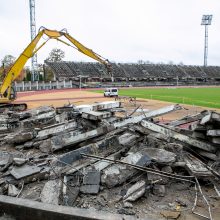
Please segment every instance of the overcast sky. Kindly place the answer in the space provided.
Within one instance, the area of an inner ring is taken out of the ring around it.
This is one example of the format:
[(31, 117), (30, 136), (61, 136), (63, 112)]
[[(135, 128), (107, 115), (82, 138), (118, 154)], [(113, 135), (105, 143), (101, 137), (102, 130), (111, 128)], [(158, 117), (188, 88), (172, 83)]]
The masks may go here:
[[(177, 64), (181, 62), (190, 65), (203, 65), (204, 41), (204, 26), (201, 26), (201, 19), (203, 14), (213, 14), (213, 19), (212, 24), (209, 28), (209, 42), (208, 65), (219, 65), (220, 57), (220, 0), (107, 0), (36, 0), (36, 25), (38, 30), (40, 26), (45, 26), (46, 28), (60, 30), (66, 27), (70, 35), (71, 35), (86, 46), (111, 61), (120, 62), (136, 62), (139, 60), (150, 61), (156, 63), (161, 62), (168, 63), (170, 60)], [(21, 53), (30, 42), (29, 0), (0, 0), (0, 60), (8, 53), (16, 57)], [(38, 62), (42, 63), (47, 57), (52, 48), (57, 47), (65, 51), (66, 56), (64, 60), (73, 61), (93, 61), (75, 50), (59, 42), (52, 40), (38, 52)]]

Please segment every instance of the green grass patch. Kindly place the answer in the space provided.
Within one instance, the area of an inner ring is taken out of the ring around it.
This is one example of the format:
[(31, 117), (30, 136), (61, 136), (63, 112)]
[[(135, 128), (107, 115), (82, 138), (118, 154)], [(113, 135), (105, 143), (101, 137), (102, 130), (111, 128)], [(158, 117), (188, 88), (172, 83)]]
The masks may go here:
[[(140, 88), (120, 89), (119, 91), (119, 95), (122, 96), (134, 96), (138, 98), (151, 99), (165, 101), (182, 104), (187, 104), (199, 106), (209, 107), (216, 108), (220, 108), (220, 87), (214, 88), (200, 88), (202, 87), (196, 88), (174, 88), (170, 87), (172, 88)], [(93, 92), (103, 93), (104, 90), (90, 90)]]

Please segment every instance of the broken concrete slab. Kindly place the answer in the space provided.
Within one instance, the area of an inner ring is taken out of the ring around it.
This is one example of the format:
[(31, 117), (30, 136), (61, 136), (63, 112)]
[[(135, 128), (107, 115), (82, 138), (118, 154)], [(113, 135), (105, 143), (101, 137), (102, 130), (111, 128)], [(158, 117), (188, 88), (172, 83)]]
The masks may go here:
[(180, 119), (172, 121), (168, 123), (170, 127), (171, 126), (175, 126), (173, 127), (177, 126), (193, 122), (197, 121), (201, 119), (206, 115), (208, 114), (208, 111), (204, 110), (206, 111), (202, 111), (202, 112), (195, 115), (188, 115)]
[(20, 190), (12, 184), (8, 184), (8, 196), (16, 197), (19, 193)]
[(210, 140), (211, 142), (217, 145), (220, 145), (220, 137), (212, 137)]
[[(93, 166), (96, 170), (101, 171), (113, 163), (113, 162), (102, 160), (99, 161), (93, 164)], [(112, 154), (105, 158), (113, 160), (117, 160), (121, 158), (121, 152), (124, 150), (122, 149), (116, 152), (117, 153)]]
[(20, 167), (13, 167), (13, 168), (10, 172), (10, 173), (15, 179), (19, 179), (35, 174), (40, 172), (42, 168), (36, 166), (24, 165)]
[(93, 105), (93, 110), (95, 111), (106, 110), (111, 109), (118, 108), (122, 107), (122, 103), (119, 101), (103, 101), (105, 102), (100, 102)]
[(16, 133), (12, 133), (6, 136), (4, 139), (7, 143), (18, 144), (23, 143), (27, 141), (32, 140), (37, 135), (35, 131), (33, 130), (31, 131), (21, 131)]
[(49, 124), (54, 123), (56, 122), (55, 117), (56, 113), (55, 110), (52, 110), (52, 111), (37, 115), (34, 116), (30, 118), (26, 119), (22, 121), (21, 122), (21, 127), (26, 128), (33, 128), (35, 127)]
[(54, 108), (50, 106), (41, 106), (39, 107), (25, 111), (26, 112), (22, 112), (19, 114), (30, 114), (32, 117), (38, 115), (46, 113), (52, 111), (54, 111)]
[(99, 185), (100, 181), (100, 172), (96, 170), (88, 170), (87, 173), (84, 174), (83, 179), (83, 184), (86, 185)]
[(173, 163), (176, 161), (176, 154), (173, 153), (165, 150), (164, 149), (154, 148), (145, 148), (141, 151), (144, 153), (153, 161), (154, 161), (160, 164), (167, 164), (165, 165)]
[(60, 220), (69, 219), (79, 219), (84, 220), (88, 219), (95, 220), (113, 220), (111, 219), (118, 220), (131, 220), (133, 219), (126, 216), (122, 216), (117, 214), (89, 209), (82, 209), (74, 207), (70, 207), (60, 206), (34, 201), (18, 198), (14, 198), (0, 195), (0, 201), (1, 211), (8, 214), (16, 217), (16, 219), (24, 219), (24, 215), (25, 216), (30, 219), (30, 216), (34, 216), (34, 220), (51, 219), (56, 219), (58, 215)]
[(11, 156), (11, 154), (7, 152), (3, 152), (5, 151), (1, 152), (0, 153), (0, 166), (4, 166), (8, 163)]
[(82, 185), (80, 188), (80, 192), (84, 193), (85, 194), (97, 194), (99, 191), (100, 185)]
[(93, 110), (93, 106), (91, 105), (77, 105), (79, 106), (75, 106), (74, 109), (80, 113), (92, 111)]
[(113, 112), (109, 112), (101, 111), (100, 112), (96, 111), (90, 111), (88, 112), (83, 112), (82, 114), (82, 118), (83, 118), (96, 121), (112, 117), (113, 116)]
[(139, 198), (144, 195), (145, 191), (146, 182), (143, 180), (140, 181), (136, 183), (128, 189), (126, 194), (123, 198), (124, 201), (135, 201)]
[(51, 140), (49, 139), (42, 141), (39, 146), (40, 151), (44, 153), (48, 153), (52, 152), (51, 147)]
[(133, 207), (132, 203), (128, 202), (123, 202), (123, 207), (126, 208), (133, 208)]
[(211, 160), (217, 160), (218, 158), (216, 154), (201, 150), (196, 151), (201, 155), (205, 157), (210, 159)]
[(177, 132), (172, 130), (169, 128), (164, 127), (148, 121), (144, 120), (141, 123), (142, 126), (152, 131), (153, 131), (166, 135), (166, 137), (175, 139), (188, 144), (194, 147), (204, 150), (212, 152), (215, 152), (216, 150), (216, 148), (212, 145), (208, 143), (198, 140), (195, 139), (191, 137), (184, 135), (181, 134)]
[(13, 161), (15, 165), (20, 166), (27, 162), (28, 161), (24, 158), (13, 158)]
[(206, 135), (204, 133), (196, 131), (193, 131), (192, 137), (197, 139), (198, 138), (199, 139), (206, 140)]
[(184, 154), (184, 161), (186, 164), (186, 168), (189, 172), (192, 175), (198, 177), (206, 177), (213, 176), (212, 172), (207, 168), (206, 167), (202, 161), (201, 161), (197, 158), (192, 155), (192, 154), (186, 153), (188, 154)]
[(62, 184), (61, 180), (51, 180), (47, 182), (46, 182), (44, 186), (40, 196), (41, 200), (43, 203), (47, 203), (57, 205), (59, 204), (59, 197), (61, 193), (61, 188)]
[(84, 133), (78, 132), (69, 132), (62, 135), (55, 136), (50, 139), (51, 141), (51, 150), (54, 151), (61, 149), (65, 147), (73, 145), (89, 139), (102, 135), (111, 131), (115, 129), (111, 126), (103, 126), (98, 128)]
[(216, 129), (218, 130), (208, 130), (207, 132), (207, 136), (209, 136), (220, 137), (220, 129)]
[[(103, 175), (102, 173), (101, 180), (102, 184), (104, 184), (109, 188), (120, 184), (124, 182), (128, 179), (132, 177), (137, 171), (135, 169), (122, 164), (114, 164), (112, 165), (111, 165), (104, 170), (103, 171)], [(145, 155), (139, 152), (135, 153), (132, 153), (123, 159), (121, 161), (136, 165), (142, 166), (146, 166), (147, 165), (151, 162), (149, 158)]]
[(64, 123), (56, 124), (51, 126), (45, 127), (39, 131), (36, 137), (36, 140), (42, 140), (47, 138), (53, 135), (56, 135), (62, 132), (67, 131), (71, 129), (73, 129), (77, 127), (77, 124), (75, 120), (70, 120), (72, 121), (68, 121), (68, 123)]
[(151, 111), (139, 116), (135, 116), (124, 120), (122, 121), (113, 123), (113, 126), (116, 128), (124, 126), (130, 124), (134, 124), (139, 122), (146, 118), (150, 118), (155, 117), (172, 112), (173, 111), (179, 110), (182, 108), (178, 105), (170, 105), (172, 106), (168, 106), (155, 110)]
[(220, 114), (219, 114), (215, 112), (209, 112), (209, 114), (202, 118), (200, 122), (201, 125), (203, 125), (211, 123), (220, 123)]
[(140, 136), (137, 134), (132, 133), (128, 132), (127, 132), (123, 134), (118, 137), (118, 140), (119, 144), (123, 145), (121, 146), (125, 146), (129, 145), (130, 146), (134, 144)]

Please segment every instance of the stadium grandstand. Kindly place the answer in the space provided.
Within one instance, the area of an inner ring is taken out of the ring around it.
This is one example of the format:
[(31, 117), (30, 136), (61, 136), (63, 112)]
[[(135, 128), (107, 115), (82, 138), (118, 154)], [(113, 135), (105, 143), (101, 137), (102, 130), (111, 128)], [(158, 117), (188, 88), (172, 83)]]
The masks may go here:
[[(114, 80), (114, 85), (123, 86), (156, 86), (154, 85), (163, 86), (173, 86), (177, 85), (181, 86), (192, 85), (220, 85), (220, 66), (196, 66), (161, 64), (146, 64), (124, 63), (112, 63), (112, 69)], [(45, 61), (45, 65), (47, 65), (52, 71), (54, 75), (54, 80), (72, 80), (74, 84), (74, 82), (78, 82), (80, 77), (86, 80), (86, 82), (99, 82), (101, 86), (111, 85), (111, 78), (106, 71), (105, 66), (99, 63), (93, 62), (69, 62), (65, 61), (59, 62), (51, 62)]]

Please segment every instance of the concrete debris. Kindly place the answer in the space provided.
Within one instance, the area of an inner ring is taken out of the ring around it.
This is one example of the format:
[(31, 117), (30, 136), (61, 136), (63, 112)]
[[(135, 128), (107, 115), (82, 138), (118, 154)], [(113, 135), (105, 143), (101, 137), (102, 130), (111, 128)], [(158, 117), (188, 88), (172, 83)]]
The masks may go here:
[(8, 196), (16, 197), (18, 194), (20, 190), (13, 185), (11, 184), (9, 184), (8, 187)]
[(52, 151), (51, 146), (51, 140), (49, 139), (42, 141), (39, 146), (40, 151), (44, 153), (50, 153)]
[[(132, 177), (137, 171), (133, 168), (127, 167), (126, 165), (120, 164), (114, 164), (103, 170), (103, 174), (101, 177), (101, 182), (107, 186), (109, 188), (113, 187), (119, 184), (121, 184)], [(142, 166), (146, 166), (146, 165), (150, 164), (151, 161), (150, 158), (145, 155), (141, 153), (137, 152), (138, 153), (132, 153), (130, 154), (122, 160), (122, 162), (126, 162), (130, 164)]]
[(19, 179), (23, 178), (27, 176), (31, 176), (32, 175), (40, 172), (41, 170), (41, 168), (37, 166), (24, 165), (20, 167), (13, 167), (13, 168), (10, 172), (10, 173), (15, 179)]
[(82, 118), (83, 118), (96, 121), (112, 117), (113, 116), (113, 112), (107, 112), (101, 111), (103, 112), (94, 111), (90, 111), (88, 112), (83, 112), (82, 114)]
[(164, 197), (166, 193), (166, 190), (165, 185), (156, 185), (158, 184), (154, 185), (153, 190), (153, 194), (159, 196), (160, 197)]
[(178, 105), (172, 105), (163, 108), (151, 111), (148, 112), (144, 114), (139, 116), (135, 116), (124, 120), (120, 122), (117, 122), (113, 124), (115, 128), (121, 127), (130, 124), (134, 124), (142, 121), (143, 119), (156, 117), (161, 115), (169, 113), (173, 111), (179, 110), (182, 108)]
[(24, 164), (24, 162), (25, 164), (27, 160), (24, 158), (13, 158), (13, 161), (15, 165), (20, 166)]
[(157, 162), (159, 164), (170, 164), (175, 162), (176, 160), (176, 155), (174, 153), (167, 151), (163, 149), (153, 148), (146, 148), (143, 150), (146, 155), (153, 161)]
[(77, 126), (77, 124), (75, 120), (70, 120), (72, 121), (68, 121), (68, 123), (61, 123), (49, 126), (44, 128), (39, 131), (36, 137), (37, 140), (42, 140), (58, 134), (63, 132), (75, 129)]
[(85, 194), (98, 194), (100, 186), (101, 185), (82, 185), (80, 188), (80, 192), (84, 193)]
[(20, 131), (22, 132), (14, 133), (10, 134), (5, 137), (4, 139), (7, 143), (18, 144), (23, 143), (27, 141), (32, 140), (35, 136), (36, 138), (36, 132), (34, 131)]
[(216, 189), (219, 189), (218, 179), (220, 178), (220, 114), (210, 111), (204, 111), (195, 115), (189, 115), (177, 120), (168, 122), (160, 121), (155, 117), (182, 109), (179, 105), (172, 105), (154, 110), (142, 111), (139, 105), (126, 110), (119, 101), (104, 102), (77, 106), (70, 104), (56, 108), (46, 106), (18, 113), (11, 111), (0, 115), (0, 193), (16, 197), (27, 198), (43, 202), (46, 207), (50, 204), (67, 206), (90, 209), (102, 210), (123, 215), (120, 219), (152, 219), (149, 213), (157, 216), (153, 219), (170, 218), (177, 219), (180, 214), (178, 206), (193, 206), (193, 201), (195, 177), (199, 181), (196, 186), (200, 183), (208, 196), (211, 204), (214, 190), (210, 195), (206, 187), (214, 185)]
[(8, 164), (9, 160), (11, 156), (11, 154), (7, 152), (0, 152), (0, 166), (6, 166), (4, 165)]
[(202, 125), (213, 123), (220, 124), (220, 114), (219, 114), (215, 112), (209, 112), (209, 114), (202, 118), (200, 122), (201, 126)]
[(123, 197), (124, 201), (135, 201), (139, 198), (144, 195), (145, 191), (145, 185), (146, 185), (145, 181), (142, 180), (138, 182), (128, 189), (126, 195)]
[(81, 142), (110, 132), (114, 128), (111, 126), (102, 126), (104, 127), (100, 127), (94, 130), (93, 130), (83, 133), (75, 131), (66, 133), (62, 135), (55, 136), (51, 138), (51, 149), (52, 151), (56, 151), (61, 149)]
[(83, 184), (86, 185), (96, 185), (100, 184), (100, 172), (96, 170), (90, 170), (85, 174), (84, 175), (83, 180)]
[(127, 133), (125, 133), (122, 135), (118, 137), (118, 141), (120, 145), (121, 144), (123, 146), (129, 145), (132, 146), (134, 142), (136, 142), (139, 137), (139, 135), (126, 132)]
[(180, 119), (173, 121), (172, 121), (169, 123), (167, 124), (170, 126), (178, 126), (193, 122), (200, 120), (209, 113), (207, 112), (209, 111), (204, 110), (206, 111), (202, 111), (202, 112), (195, 115), (188, 115)]
[(141, 125), (150, 130), (156, 132), (160, 133), (164, 135), (168, 138), (172, 138), (174, 139), (190, 145), (191, 146), (204, 150), (212, 152), (216, 152), (216, 148), (211, 144), (198, 140), (188, 136), (184, 135), (172, 130), (169, 128), (159, 125), (153, 123), (148, 121), (143, 120), (141, 123)]
[(41, 192), (41, 193), (40, 197), (42, 202), (51, 204), (58, 205), (59, 203), (59, 199), (61, 192), (61, 188), (62, 184), (61, 180), (51, 180), (47, 182), (46, 182)]
[(191, 154), (188, 153), (184, 155), (184, 160), (186, 164), (186, 167), (191, 175), (198, 177), (202, 177), (213, 176), (212, 172), (208, 169), (207, 168), (202, 161), (201, 161), (197, 158)]

